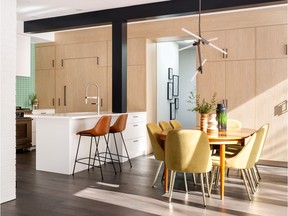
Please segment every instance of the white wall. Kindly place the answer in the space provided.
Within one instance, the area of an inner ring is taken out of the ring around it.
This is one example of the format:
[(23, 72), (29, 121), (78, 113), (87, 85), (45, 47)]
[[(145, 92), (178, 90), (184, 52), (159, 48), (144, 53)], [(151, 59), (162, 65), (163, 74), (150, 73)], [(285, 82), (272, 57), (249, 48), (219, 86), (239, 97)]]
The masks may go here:
[(180, 74), (179, 78), (180, 82), (179, 97), (179, 106), (177, 118), (183, 125), (184, 127), (189, 128), (190, 128), (196, 125), (196, 114), (195, 112), (187, 111), (188, 109), (192, 107), (192, 105), (188, 103), (187, 102), (189, 94), (192, 91), (196, 91), (196, 79), (192, 82), (191, 83), (191, 79), (194, 74), (196, 70), (196, 53), (195, 48), (190, 48), (192, 49), (187, 49), (180, 52), (179, 55), (179, 74)]
[(170, 119), (170, 102), (167, 98), (167, 92), (168, 72), (168, 68), (173, 68), (173, 74), (179, 74), (178, 70), (179, 66), (178, 55), (179, 57), (178, 46), (175, 42), (164, 42), (162, 43), (158, 43), (157, 46), (157, 121), (169, 121)]
[(15, 186), (16, 180), (15, 157), (16, 157), (15, 148), (15, 93), (16, 71), (16, 0), (0, 0), (0, 48), (1, 52), (0, 57), (0, 102), (1, 100), (0, 109), (0, 137), (1, 141), (0, 146), (0, 190), (1, 194), (0, 199), (0, 204), (16, 198), (16, 190)]

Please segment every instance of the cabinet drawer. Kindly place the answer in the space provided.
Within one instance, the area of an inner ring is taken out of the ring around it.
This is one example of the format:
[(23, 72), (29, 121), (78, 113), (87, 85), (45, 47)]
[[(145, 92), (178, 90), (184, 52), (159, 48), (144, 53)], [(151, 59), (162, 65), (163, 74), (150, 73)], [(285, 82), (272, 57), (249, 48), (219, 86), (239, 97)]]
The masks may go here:
[(127, 124), (141, 122), (146, 122), (146, 113), (132, 113), (128, 115)]
[(126, 145), (129, 153), (130, 158), (133, 158), (141, 155), (145, 155), (146, 153), (146, 137), (142, 137), (140, 138), (129, 140), (126, 141)]
[(145, 122), (140, 122), (142, 123), (136, 123), (128, 124), (126, 125), (126, 129), (123, 133), (124, 138), (125, 140), (132, 139), (140, 137), (144, 137), (146, 134), (146, 126)]

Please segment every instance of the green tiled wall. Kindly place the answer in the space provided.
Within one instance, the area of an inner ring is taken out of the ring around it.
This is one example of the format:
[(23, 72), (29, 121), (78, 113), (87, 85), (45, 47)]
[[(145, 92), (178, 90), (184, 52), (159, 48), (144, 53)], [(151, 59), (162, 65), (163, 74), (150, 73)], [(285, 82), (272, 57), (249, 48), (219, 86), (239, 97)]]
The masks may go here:
[(26, 77), (16, 76), (16, 106), (20, 106), (23, 108), (30, 108), (31, 110), (32, 106), (29, 103), (29, 97), (30, 95), (35, 93), (35, 46), (33, 43), (31, 46), (31, 73), (30, 77)]

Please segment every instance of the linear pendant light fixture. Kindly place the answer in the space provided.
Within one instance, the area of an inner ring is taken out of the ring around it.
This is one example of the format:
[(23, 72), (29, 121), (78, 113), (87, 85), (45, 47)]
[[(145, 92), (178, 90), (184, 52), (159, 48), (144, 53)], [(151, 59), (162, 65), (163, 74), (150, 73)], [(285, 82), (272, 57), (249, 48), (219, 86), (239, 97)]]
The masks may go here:
[(202, 74), (203, 72), (203, 66), (207, 60), (206, 58), (203, 62), (202, 60), (200, 47), (201, 43), (204, 45), (208, 45), (222, 53), (226, 55), (227, 55), (227, 52), (210, 42), (218, 39), (217, 37), (212, 39), (207, 40), (201, 36), (201, 0), (199, 0), (199, 23), (198, 21), (199, 36), (184, 28), (181, 29), (181, 30), (197, 39), (193, 44), (187, 46), (180, 49), (178, 50), (180, 51), (196, 46), (199, 58), (199, 66), (196, 71), (191, 80), (192, 81), (194, 80), (199, 72)]

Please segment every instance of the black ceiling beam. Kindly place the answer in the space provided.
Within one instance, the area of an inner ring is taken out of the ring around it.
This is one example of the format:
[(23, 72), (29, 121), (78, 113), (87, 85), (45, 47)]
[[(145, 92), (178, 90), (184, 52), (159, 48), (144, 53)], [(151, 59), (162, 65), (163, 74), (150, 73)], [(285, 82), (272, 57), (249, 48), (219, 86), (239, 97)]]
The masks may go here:
[[(167, 17), (191, 14), (199, 11), (199, 0), (172, 0), (162, 2), (138, 5), (126, 7), (90, 12), (56, 17), (36, 20), (28, 21), (24, 21), (24, 33), (36, 33), (56, 31), (79, 28), (96, 26), (108, 24), (117, 21), (135, 21)], [(256, 6), (265, 4), (277, 4), (286, 3), (286, 0), (202, 0), (202, 12), (206, 12), (224, 10), (239, 8)]]

